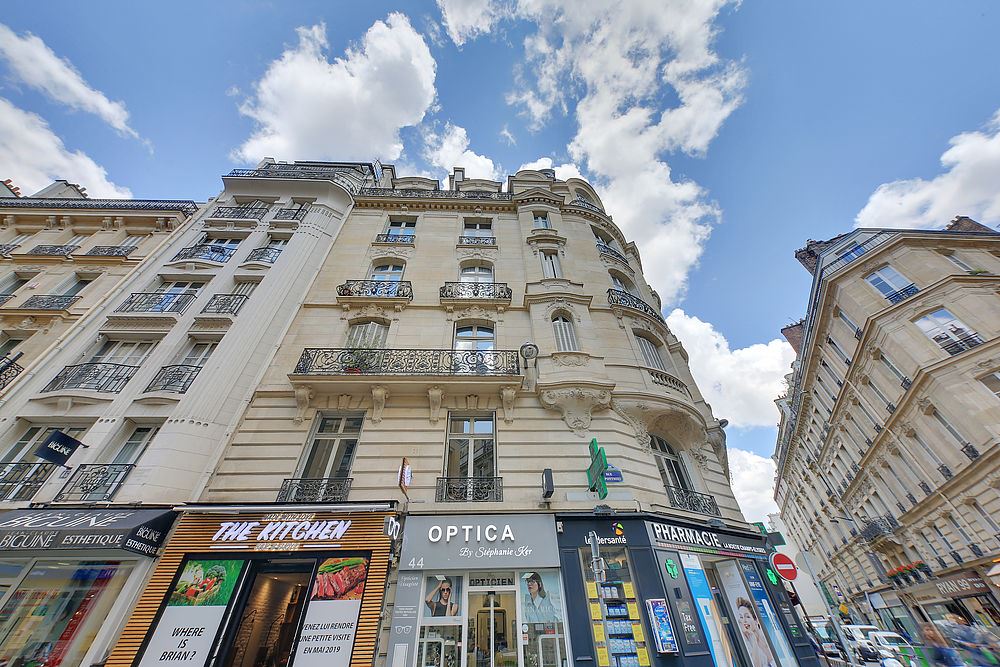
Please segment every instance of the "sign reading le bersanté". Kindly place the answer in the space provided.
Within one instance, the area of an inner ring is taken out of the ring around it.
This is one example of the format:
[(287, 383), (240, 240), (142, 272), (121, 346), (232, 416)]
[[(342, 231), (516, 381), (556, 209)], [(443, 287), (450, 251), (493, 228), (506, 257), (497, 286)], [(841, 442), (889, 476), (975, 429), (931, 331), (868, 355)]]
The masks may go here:
[(554, 518), (550, 515), (487, 515), (415, 516), (411, 515), (405, 524), (400, 562), (401, 569), (451, 568), (465, 569), (558, 567), (559, 563)]

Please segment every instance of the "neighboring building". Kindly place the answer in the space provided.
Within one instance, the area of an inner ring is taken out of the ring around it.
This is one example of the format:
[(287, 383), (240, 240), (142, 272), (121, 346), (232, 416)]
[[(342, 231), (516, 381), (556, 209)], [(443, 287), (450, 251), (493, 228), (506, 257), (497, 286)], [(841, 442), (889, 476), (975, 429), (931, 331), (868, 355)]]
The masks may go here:
[(816, 583), (805, 568), (800, 563), (800, 556), (801, 550), (789, 533), (779, 513), (767, 514), (769, 532), (780, 534), (786, 543), (776, 547), (776, 551), (790, 557), (798, 566), (796, 580), (783, 584), (788, 588), (793, 588), (797, 595), (801, 606), (805, 611), (805, 615), (809, 617), (829, 617), (829, 608), (818, 588)]
[(790, 393), (777, 401), (782, 414), (775, 454), (778, 470), (775, 496), (792, 540), (822, 559), (821, 585), (858, 620), (878, 621), (889, 629), (904, 628), (915, 637), (915, 621), (936, 620), (951, 612), (996, 630), (1000, 620), (996, 581), (990, 582), (989, 571), (1000, 554), (1000, 343), (1000, 234), (969, 219), (958, 218), (942, 231), (859, 229), (826, 242), (811, 241), (795, 255), (814, 276), (806, 319), (784, 330), (798, 354), (789, 383)]
[[(437, 181), (356, 165), (364, 187), (340, 183), (345, 165), (328, 165), (331, 181), (228, 176), (220, 205), (238, 196), (308, 211), (281, 232), (290, 239), (239, 317), (214, 330), (221, 341), (204, 373), (177, 407), (161, 409), (170, 417), (138, 466), (164, 471), (155, 484), (190, 489), (199, 505), (186, 507), (107, 666), (148, 665), (191, 649), (216, 656), (218, 664), (270, 664), (417, 667), (563, 667), (585, 659), (596, 667), (667, 667), (674, 649), (691, 665), (728, 664), (747, 648), (733, 629), (740, 615), (766, 614), (751, 642), (782, 666), (816, 662), (781, 586), (768, 581), (763, 537), (745, 522), (730, 488), (723, 422), (715, 418), (693, 381), (684, 349), (664, 323), (658, 298), (645, 281), (637, 247), (622, 236), (588, 182), (556, 180), (552, 171), (521, 171), (503, 183), (469, 178), (457, 167), (444, 190)], [(202, 609), (185, 606), (220, 577), (229, 584)], [(254, 217), (248, 232), (282, 239), (271, 214)], [(605, 581), (598, 581), (591, 563), (591, 535), (597, 539)], [(224, 285), (233, 273), (213, 266), (184, 277), (209, 276)], [(174, 340), (187, 336), (200, 317), (170, 325)], [(668, 618), (678, 647), (657, 645)], [(177, 637), (189, 631), (196, 610), (200, 631), (180, 648)], [(215, 233), (233, 236), (243, 223), (230, 219)], [(143, 361), (153, 374), (165, 359)], [(149, 476), (133, 492), (151, 493)], [(324, 169), (298, 163), (281, 169)]]

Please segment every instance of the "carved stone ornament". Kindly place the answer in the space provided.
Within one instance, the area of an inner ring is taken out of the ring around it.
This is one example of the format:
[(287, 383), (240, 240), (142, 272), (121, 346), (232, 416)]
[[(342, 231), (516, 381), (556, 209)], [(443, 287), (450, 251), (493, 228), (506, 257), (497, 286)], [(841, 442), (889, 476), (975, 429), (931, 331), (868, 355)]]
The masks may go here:
[(700, 449), (689, 450), (689, 453), (697, 465), (702, 470), (706, 470), (708, 466), (708, 456)]
[(370, 246), (368, 250), (368, 254), (371, 259), (392, 257), (402, 259), (409, 259), (413, 254), (415, 249), (408, 246)]
[(386, 402), (389, 396), (389, 392), (387, 387), (383, 385), (374, 385), (371, 387), (373, 406), (372, 416), (371, 418), (373, 423), (380, 423), (381, 421)]
[(346, 411), (350, 407), (351, 395), (349, 394), (342, 394), (338, 396), (338, 410), (342, 411)]
[(393, 304), (393, 310), (391, 313), (383, 306), (378, 304), (372, 303), (361, 305), (346, 303), (342, 303), (341, 320), (348, 320), (365, 318), (399, 321), (399, 313), (405, 308), (403, 303)]
[[(731, 479), (725, 431), (719, 426), (714, 426), (706, 430), (706, 438), (709, 445), (715, 453), (723, 469), (723, 471), (727, 479)], [(800, 467), (806, 467), (800, 455), (799, 460)]]
[(500, 395), (504, 418), (505, 423), (512, 423), (514, 419), (514, 406), (515, 400), (519, 387), (515, 385), (506, 385), (501, 387), (500, 391)]
[(314, 396), (313, 388), (302, 386), (297, 386), (294, 390), (296, 404), (297, 410), (296, 415), (293, 420), (295, 424), (300, 424), (304, 419), (311, 406), (311, 402)]
[(546, 308), (546, 313), (547, 319), (551, 321), (552, 317), (558, 313), (564, 313), (569, 315), (575, 323), (579, 324), (581, 321), (579, 314), (575, 311), (571, 303), (565, 297), (557, 297), (551, 300)]
[(921, 397), (917, 402), (917, 407), (920, 412), (926, 415), (932, 414), (935, 408), (931, 401), (928, 397)]
[(976, 366), (983, 370), (992, 370), (1000, 366), (1000, 359), (993, 357), (977, 362)]
[(489, 248), (459, 248), (456, 252), (459, 260), (484, 260), (494, 262), (497, 258), (498, 254), (498, 250)]
[(607, 388), (573, 386), (547, 389), (540, 390), (539, 399), (543, 406), (547, 408), (560, 411), (567, 426), (579, 437), (584, 437), (586, 431), (590, 426), (592, 418), (592, 412), (609, 408), (611, 404), (611, 391)]
[(551, 359), (554, 364), (558, 366), (577, 367), (586, 366), (589, 360), (589, 355), (581, 352), (560, 352), (551, 354)]
[(499, 317), (500, 309), (488, 309), (478, 305), (474, 305), (461, 309), (457, 310), (452, 313), (452, 319), (459, 320), (471, 319), (501, 322), (503, 318)]
[(443, 389), (439, 386), (435, 385), (428, 389), (429, 410), (429, 418), (432, 423), (438, 423), (440, 416), (440, 412), (444, 395)]
[(610, 406), (613, 411), (625, 420), (633, 430), (636, 440), (644, 452), (651, 452), (651, 440), (648, 430), (648, 424), (651, 417), (651, 411), (647, 404), (639, 402), (625, 402), (618, 400), (612, 400)]

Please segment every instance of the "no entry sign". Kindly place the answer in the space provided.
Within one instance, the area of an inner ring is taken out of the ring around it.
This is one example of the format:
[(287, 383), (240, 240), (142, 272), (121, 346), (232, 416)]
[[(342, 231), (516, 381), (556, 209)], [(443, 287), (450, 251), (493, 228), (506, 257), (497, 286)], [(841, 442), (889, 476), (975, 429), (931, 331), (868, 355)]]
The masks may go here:
[(784, 579), (792, 582), (797, 576), (798, 571), (796, 565), (790, 557), (781, 553), (775, 552), (770, 555), (770, 560), (772, 567), (779, 576)]

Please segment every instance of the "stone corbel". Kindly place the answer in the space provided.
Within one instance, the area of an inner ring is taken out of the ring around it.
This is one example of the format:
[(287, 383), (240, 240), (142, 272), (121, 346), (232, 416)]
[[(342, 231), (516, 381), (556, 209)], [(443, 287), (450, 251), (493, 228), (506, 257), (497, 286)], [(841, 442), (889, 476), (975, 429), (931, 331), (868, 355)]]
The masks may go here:
[[(721, 424), (707, 429), (706, 436), (707, 441), (716, 455), (723, 469), (723, 471), (727, 479), (731, 479), (730, 469), (728, 459), (728, 453), (726, 443), (726, 435)], [(800, 465), (804, 464), (800, 457)]]
[(515, 385), (505, 385), (500, 388), (500, 395), (504, 418), (505, 423), (512, 423), (514, 419), (514, 405), (518, 387)]
[(561, 412), (564, 420), (568, 427), (579, 437), (585, 437), (585, 431), (590, 427), (593, 412), (609, 408), (611, 404), (611, 390), (614, 385), (584, 384), (574, 385), (556, 384), (540, 389), (539, 399), (544, 407)]
[(436, 423), (439, 421), (442, 402), (444, 394), (443, 389), (439, 386), (435, 385), (428, 389), (429, 410), (429, 418), (432, 423)]
[(917, 407), (920, 412), (926, 415), (930, 415), (936, 410), (933, 404), (928, 397), (923, 397), (917, 401)]
[(341, 394), (338, 398), (338, 410), (342, 411), (346, 411), (350, 406), (351, 394)]
[(313, 390), (309, 387), (301, 386), (297, 386), (294, 390), (297, 410), (296, 415), (293, 420), (295, 424), (300, 424), (304, 419), (306, 414), (310, 407), (311, 401), (314, 396)]
[(371, 418), (373, 423), (380, 423), (386, 402), (389, 396), (389, 392), (387, 387), (383, 385), (374, 385), (371, 387), (373, 406), (372, 416)]

